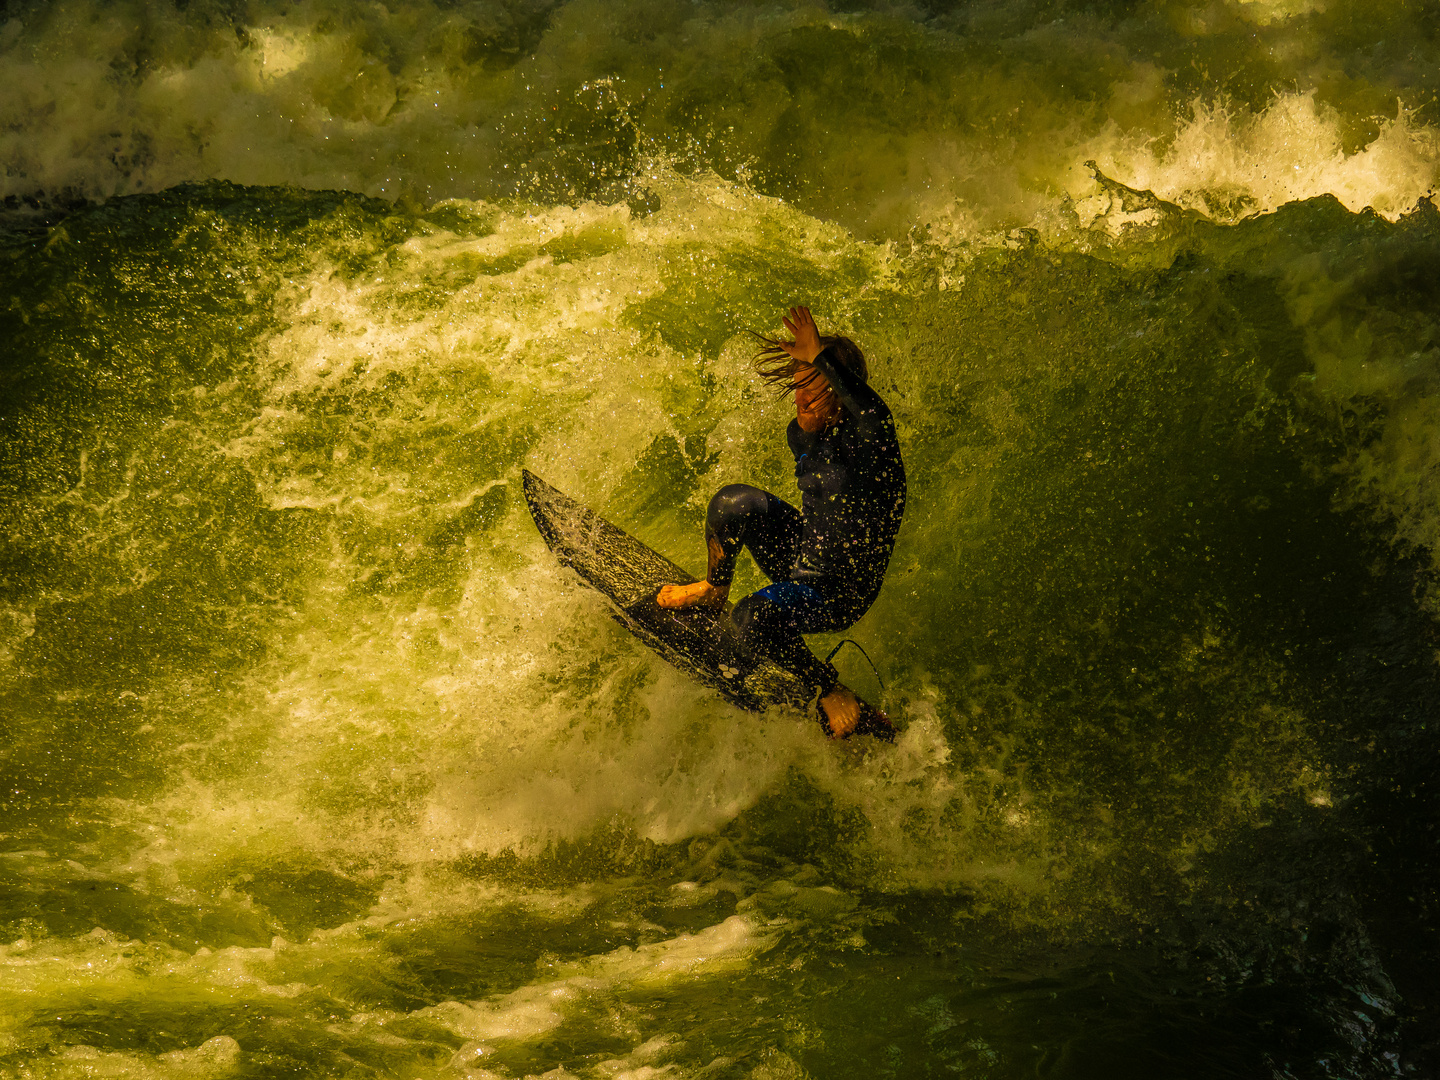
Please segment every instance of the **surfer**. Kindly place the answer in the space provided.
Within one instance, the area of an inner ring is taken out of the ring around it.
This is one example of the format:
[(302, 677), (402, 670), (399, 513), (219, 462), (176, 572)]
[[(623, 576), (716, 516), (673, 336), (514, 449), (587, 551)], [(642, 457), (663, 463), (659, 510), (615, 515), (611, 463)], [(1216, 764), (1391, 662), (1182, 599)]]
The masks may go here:
[(864, 354), (849, 338), (820, 335), (808, 307), (792, 307), (783, 321), (793, 341), (765, 337), (756, 361), (761, 376), (783, 394), (795, 394), (796, 416), (786, 429), (803, 503), (801, 511), (759, 487), (737, 484), (720, 488), (709, 504), (706, 522), (707, 578), (690, 585), (663, 585), (656, 600), (665, 609), (726, 603), (738, 554), (746, 546), (772, 584), (740, 600), (732, 615), (744, 641), (802, 679), (818, 696), (831, 737), (846, 737), (857, 730), (890, 733), (888, 720), (841, 683), (834, 667), (814, 656), (802, 634), (841, 631), (856, 623), (878, 596), (902, 518), (906, 492), (905, 473), (891, 411), (869, 384)]

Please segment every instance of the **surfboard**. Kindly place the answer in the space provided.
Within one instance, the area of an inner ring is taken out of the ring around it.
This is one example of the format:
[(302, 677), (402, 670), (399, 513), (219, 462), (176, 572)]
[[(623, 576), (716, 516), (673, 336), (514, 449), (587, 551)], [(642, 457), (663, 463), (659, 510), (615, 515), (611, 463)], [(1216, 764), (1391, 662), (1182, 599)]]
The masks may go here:
[(675, 610), (660, 608), (655, 599), (662, 584), (691, 584), (697, 578), (612, 523), (526, 470), (522, 474), (523, 492), (538, 530), (561, 564), (567, 566), (609, 601), (613, 618), (675, 667), (743, 709), (757, 712), (781, 703), (805, 710), (814, 696), (798, 677), (745, 648), (727, 612), (706, 606)]

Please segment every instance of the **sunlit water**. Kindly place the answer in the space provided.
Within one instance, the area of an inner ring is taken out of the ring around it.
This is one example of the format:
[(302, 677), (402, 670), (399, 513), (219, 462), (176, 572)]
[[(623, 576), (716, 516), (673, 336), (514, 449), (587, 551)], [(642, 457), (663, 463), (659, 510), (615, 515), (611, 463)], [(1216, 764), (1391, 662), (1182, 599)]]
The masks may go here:
[[(0, 1075), (20, 1077), (1136, 1077), (1426, 1077), (1436, 1064), (1436, 546), (1440, 541), (1440, 215), (1427, 199), (1440, 173), (1440, 25), (1420, 5), (1273, 0), (1156, 4), (793, 5), (398, 1), (382, 4), (12, 4), (0, 34), (6, 309), (0, 393), (0, 650), (6, 732), (0, 778)], [(797, 300), (861, 343), (896, 417), (912, 483), (886, 590), (854, 631), (886, 681), (842, 651), (845, 678), (884, 703), (902, 732), (895, 745), (827, 742), (809, 715), (739, 713), (650, 654), (543, 547), (518, 489), (525, 466), (697, 571), (704, 504), (718, 485), (747, 480), (793, 496), (785, 411), (749, 370), (751, 342)]]

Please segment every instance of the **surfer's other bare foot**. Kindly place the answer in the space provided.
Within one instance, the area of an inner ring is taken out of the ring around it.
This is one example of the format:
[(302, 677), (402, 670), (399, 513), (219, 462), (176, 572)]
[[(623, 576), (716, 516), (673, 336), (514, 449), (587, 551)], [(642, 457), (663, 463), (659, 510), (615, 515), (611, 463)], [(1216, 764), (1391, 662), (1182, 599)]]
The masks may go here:
[(862, 704), (857, 696), (842, 684), (837, 684), (821, 698), (819, 704), (825, 715), (832, 738), (844, 738), (849, 736), (855, 729), (861, 717), (862, 711)]
[(704, 580), (686, 585), (663, 585), (657, 595), (657, 603), (661, 608), (680, 609), (701, 605), (716, 606), (724, 604), (728, 596), (728, 587), (721, 588)]

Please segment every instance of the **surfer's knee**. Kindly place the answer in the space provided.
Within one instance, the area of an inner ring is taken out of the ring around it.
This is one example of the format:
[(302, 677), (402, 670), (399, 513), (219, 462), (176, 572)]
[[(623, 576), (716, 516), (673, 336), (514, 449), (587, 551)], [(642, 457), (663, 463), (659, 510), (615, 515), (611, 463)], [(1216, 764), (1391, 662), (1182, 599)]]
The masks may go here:
[(765, 492), (750, 485), (732, 484), (720, 488), (712, 498), (707, 509), (707, 531), (713, 535), (723, 535), (726, 531), (725, 526), (766, 511), (768, 497)]

